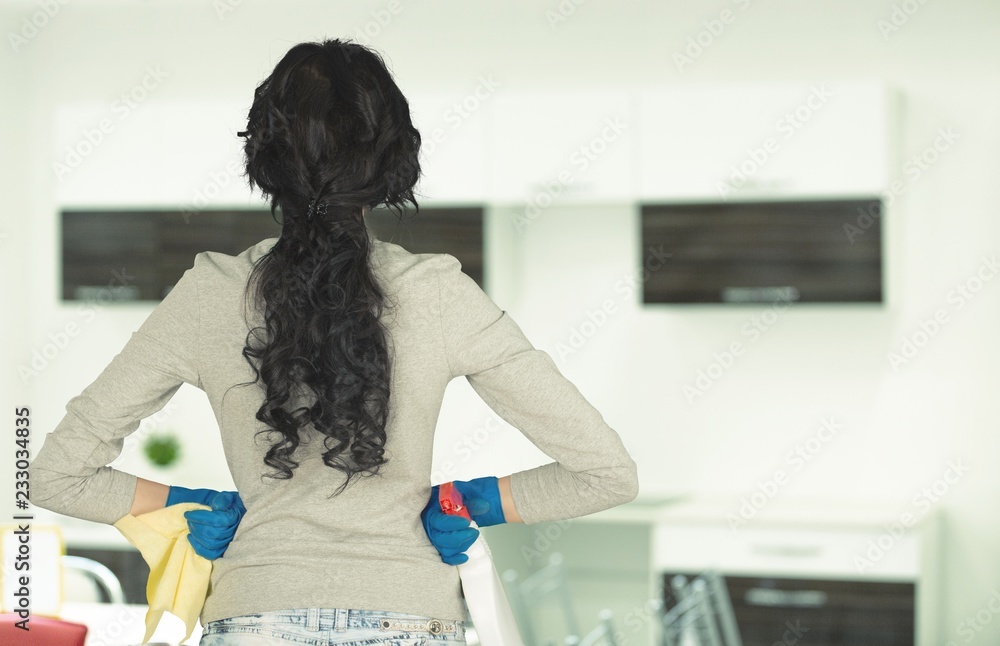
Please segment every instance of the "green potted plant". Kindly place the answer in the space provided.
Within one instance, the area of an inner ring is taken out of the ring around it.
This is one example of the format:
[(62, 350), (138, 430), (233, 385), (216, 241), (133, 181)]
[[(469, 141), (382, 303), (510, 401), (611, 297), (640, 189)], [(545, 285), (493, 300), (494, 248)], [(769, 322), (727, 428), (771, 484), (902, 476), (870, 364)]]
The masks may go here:
[(154, 465), (161, 468), (166, 468), (174, 464), (180, 458), (180, 443), (176, 435), (172, 432), (168, 432), (157, 433), (149, 436), (144, 443), (143, 448), (147, 459)]

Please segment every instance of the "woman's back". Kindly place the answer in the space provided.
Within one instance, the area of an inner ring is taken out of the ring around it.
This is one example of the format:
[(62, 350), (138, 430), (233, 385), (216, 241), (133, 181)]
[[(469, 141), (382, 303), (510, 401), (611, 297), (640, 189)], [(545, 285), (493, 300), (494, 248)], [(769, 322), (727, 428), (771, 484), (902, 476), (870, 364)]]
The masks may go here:
[[(163, 358), (195, 358), (199, 382), (215, 410), (229, 467), (247, 511), (224, 558), (216, 560), (202, 621), (289, 607), (341, 607), (386, 609), (456, 620), (465, 618), (457, 569), (442, 562), (421, 526), (420, 513), (429, 495), (434, 432), (447, 383), (463, 374), (486, 402), (557, 462), (510, 476), (517, 507), (526, 523), (574, 517), (610, 507), (635, 497), (634, 463), (604, 419), (558, 371), (548, 354), (533, 347), (514, 321), (462, 272), (458, 260), (447, 254), (412, 254), (391, 242), (373, 241), (372, 266), (391, 303), (384, 316), (393, 363), (385, 462), (376, 476), (357, 477), (339, 495), (331, 495), (343, 482), (344, 475), (322, 463), (323, 436), (307, 427), (293, 458), (300, 464), (286, 481), (261, 476), (269, 471), (262, 459), (270, 444), (254, 416), (264, 396), (259, 385), (232, 387), (252, 380), (252, 372), (237, 350), (248, 328), (242, 317), (242, 291), (252, 263), (275, 242), (269, 238), (235, 257), (206, 251), (139, 332), (167, 343), (171, 335), (178, 341), (174, 353)], [(310, 397), (289, 404), (310, 405)]]
[[(451, 377), (443, 347), (437, 273), (445, 264), (440, 255), (413, 255), (393, 243), (374, 242), (371, 264), (394, 304), (385, 312), (393, 365), (385, 463), (376, 476), (358, 477), (338, 495), (332, 496), (345, 476), (322, 462), (324, 436), (308, 426), (301, 430), (302, 443), (291, 456), (299, 464), (291, 479), (261, 478), (269, 470), (262, 459), (272, 442), (254, 434), (268, 427), (254, 418), (264, 396), (259, 385), (231, 387), (252, 380), (254, 375), (238, 350), (248, 329), (242, 320), (242, 290), (252, 262), (275, 241), (270, 238), (234, 257), (215, 253), (201, 254), (194, 268), (201, 298), (202, 319), (198, 331), (201, 380), (217, 417), (228, 464), (247, 511), (224, 558), (216, 561), (202, 623), (225, 617), (288, 607), (406, 608), (415, 613), (459, 620), (464, 618), (456, 569), (443, 563), (426, 536), (419, 517), (428, 496), (434, 430), (444, 391)], [(302, 396), (288, 403), (289, 410), (312, 403), (312, 398)], [(405, 580), (424, 582), (418, 586), (398, 585)]]

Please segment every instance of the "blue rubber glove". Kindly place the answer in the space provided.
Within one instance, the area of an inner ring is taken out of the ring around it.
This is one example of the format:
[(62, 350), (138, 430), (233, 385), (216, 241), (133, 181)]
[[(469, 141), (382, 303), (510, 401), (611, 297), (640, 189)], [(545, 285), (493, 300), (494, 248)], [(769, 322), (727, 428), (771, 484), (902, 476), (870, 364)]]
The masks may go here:
[(175, 504), (191, 502), (211, 506), (211, 502), (214, 496), (221, 492), (210, 489), (189, 489), (182, 487), (170, 485), (165, 506), (170, 506)]
[(192, 502), (209, 506), (212, 510), (192, 510), (184, 513), (189, 529), (188, 540), (198, 555), (210, 560), (217, 559), (223, 555), (234, 536), (237, 528), (246, 510), (237, 492), (233, 491), (220, 492), (208, 489), (198, 489), (194, 490), (171, 486), (169, 492), (166, 506), (179, 503)]
[(497, 477), (489, 476), (467, 481), (453, 481), (454, 486), (461, 494), (465, 505), (472, 519), (480, 527), (492, 526), (506, 523), (501, 501)]
[(191, 510), (183, 514), (188, 522), (189, 532), (188, 539), (196, 553), (209, 560), (213, 560), (222, 556), (235, 535), (238, 526), (246, 510), (237, 492), (218, 492), (211, 501), (212, 510)]
[(435, 485), (431, 490), (430, 500), (421, 514), (421, 517), (426, 534), (441, 556), (442, 560), (449, 565), (458, 565), (467, 561), (469, 557), (464, 553), (475, 541), (479, 535), (479, 530), (470, 527), (470, 521), (461, 516), (444, 514), (441, 510), (439, 499), (439, 487)]

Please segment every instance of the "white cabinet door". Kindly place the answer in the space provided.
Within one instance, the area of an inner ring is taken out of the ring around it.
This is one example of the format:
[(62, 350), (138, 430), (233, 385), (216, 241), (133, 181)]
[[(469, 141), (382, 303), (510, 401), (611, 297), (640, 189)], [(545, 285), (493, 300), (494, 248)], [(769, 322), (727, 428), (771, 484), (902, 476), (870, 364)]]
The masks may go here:
[(654, 567), (664, 571), (698, 572), (709, 568), (735, 575), (756, 576), (768, 575), (795, 578), (908, 581), (916, 581), (921, 573), (919, 539), (917, 532), (903, 533), (897, 537), (886, 535), (884, 528), (842, 528), (776, 527), (766, 526), (741, 528), (736, 532), (723, 525), (660, 524), (654, 528)]
[(491, 104), (493, 120), (490, 136), (490, 175), (489, 198), (492, 202), (524, 204), (541, 210), (553, 204), (579, 202), (634, 200), (631, 141), (633, 129), (630, 117), (631, 95), (626, 90), (548, 91), (518, 91), (500, 91)]
[(889, 97), (885, 85), (874, 81), (840, 81), (815, 83), (690, 85), (639, 91), (635, 128), (643, 134), (639, 141), (639, 196), (642, 201), (673, 200), (779, 199), (786, 197), (828, 197), (878, 194), (886, 189), (889, 158)]
[(487, 78), (467, 93), (457, 92), (411, 92), (407, 94), (411, 112), (411, 119), (421, 135), (421, 178), (416, 188), (418, 203), (482, 203), (485, 193), (485, 137), (488, 105), (493, 99)]

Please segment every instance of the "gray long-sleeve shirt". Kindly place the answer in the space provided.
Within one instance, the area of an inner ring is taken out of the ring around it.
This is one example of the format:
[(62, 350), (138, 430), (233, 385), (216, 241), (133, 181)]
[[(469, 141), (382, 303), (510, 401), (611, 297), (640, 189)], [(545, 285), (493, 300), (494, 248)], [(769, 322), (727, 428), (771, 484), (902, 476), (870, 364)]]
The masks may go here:
[[(130, 511), (137, 477), (107, 466), (121, 454), (124, 438), (137, 429), (141, 420), (162, 409), (184, 382), (206, 392), (217, 420), (229, 468), (247, 511), (225, 555), (215, 561), (201, 623), (234, 616), (295, 607), (336, 607), (389, 610), (454, 620), (466, 618), (457, 568), (443, 563), (425, 533), (419, 516), (430, 497), (433, 436), (445, 389), (453, 377), (464, 376), (488, 405), (556, 462), (511, 474), (512, 498), (522, 519), (528, 524), (583, 516), (633, 500), (638, 492), (636, 466), (618, 435), (542, 350), (535, 349), (506, 311), (500, 309), (462, 269), (458, 260), (449, 254), (413, 254), (394, 244), (373, 239), (372, 266), (393, 304), (385, 316), (393, 362), (385, 463), (378, 477), (356, 479), (341, 495), (330, 497), (344, 476), (322, 463), (322, 435), (309, 427), (294, 457), (300, 464), (289, 481), (260, 477), (275, 471), (262, 461), (273, 440), (255, 433), (268, 427), (254, 417), (265, 397), (261, 385), (238, 386), (255, 378), (241, 351), (249, 328), (243, 317), (243, 292), (252, 264), (278, 240), (270, 237), (236, 256), (204, 251), (93, 383), (67, 403), (67, 412), (31, 463), (32, 504), (63, 514), (111, 525)], [(260, 325), (259, 314), (248, 313), (251, 326)]]

